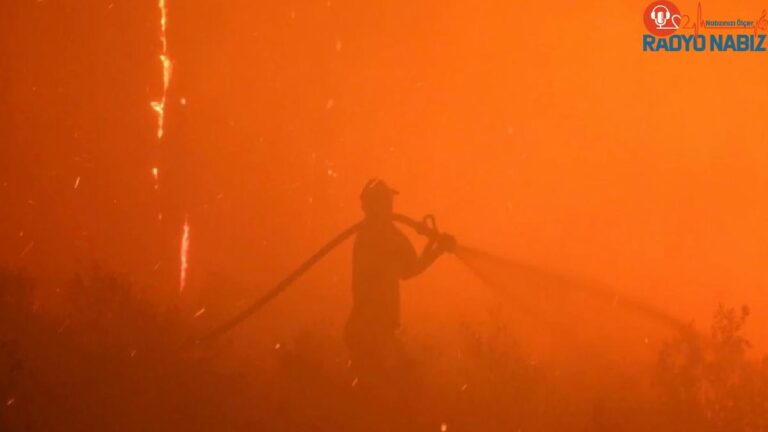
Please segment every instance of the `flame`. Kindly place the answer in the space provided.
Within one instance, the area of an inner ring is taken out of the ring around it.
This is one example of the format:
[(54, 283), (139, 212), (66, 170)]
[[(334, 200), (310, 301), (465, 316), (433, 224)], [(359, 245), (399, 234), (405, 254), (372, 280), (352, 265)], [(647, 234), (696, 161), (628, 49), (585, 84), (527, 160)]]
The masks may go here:
[(183, 291), (186, 284), (186, 280), (188, 265), (188, 254), (190, 242), (190, 228), (188, 218), (188, 216), (185, 216), (185, 221), (183, 227), (183, 231), (181, 243), (180, 254), (180, 292)]
[(165, 4), (165, 0), (159, 0), (158, 5), (161, 15), (160, 23), (161, 25), (161, 40), (164, 54), (166, 52), (167, 48), (166, 30), (167, 22), (167, 9)]
[[(158, 139), (162, 139), (164, 132), (164, 123), (167, 92), (170, 82), (172, 71), (172, 63), (165, 51), (159, 56), (163, 67), (163, 90), (161, 99), (158, 101), (152, 101), (150, 104), (157, 114), (158, 119), (157, 134)], [(163, 46), (166, 46), (164, 36), (162, 36)]]
[[(167, 26), (167, 9), (165, 0), (158, 0), (158, 7), (160, 11), (160, 39), (162, 50), (159, 56), (162, 65), (163, 81), (162, 93), (160, 99), (155, 101), (151, 101), (150, 105), (157, 115), (157, 128), (156, 132), (158, 140), (162, 140), (164, 134), (165, 114), (165, 110), (168, 90), (172, 74), (172, 63), (167, 51), (167, 36), (166, 32)], [(157, 172), (157, 168), (153, 168), (153, 174), (155, 181), (155, 189), (159, 187)]]

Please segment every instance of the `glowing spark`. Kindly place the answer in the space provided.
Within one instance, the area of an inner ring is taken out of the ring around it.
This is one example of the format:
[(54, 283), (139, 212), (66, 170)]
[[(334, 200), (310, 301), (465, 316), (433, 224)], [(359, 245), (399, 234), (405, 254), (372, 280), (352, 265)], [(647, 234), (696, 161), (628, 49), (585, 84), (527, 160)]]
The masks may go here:
[(13, 397), (9, 399), (8, 399), (6, 403), (7, 406), (9, 406), (13, 404), (14, 404), (15, 400), (15, 398)]
[(65, 321), (60, 327), (57, 331), (57, 333), (62, 333), (64, 330), (69, 324), (69, 320), (65, 320)]
[(186, 280), (188, 265), (188, 255), (190, 240), (189, 236), (190, 232), (190, 228), (187, 216), (184, 221), (183, 231), (180, 250), (180, 292), (183, 291), (186, 284)]
[(352, 387), (356, 387), (359, 381), (357, 377), (355, 377), (352, 382), (351, 385)]
[(33, 248), (34, 244), (34, 242), (30, 242), (21, 253), (19, 256), (19, 257), (23, 257)]
[(207, 308), (203, 307), (194, 314), (193, 318), (197, 318), (198, 317), (204, 313), (205, 313), (206, 309)]
[(77, 189), (80, 183), (81, 178), (82, 177), (78, 176), (75, 181), (74, 184), (74, 189)]
[(335, 102), (334, 99), (328, 99), (328, 101), (326, 103), (326, 109), (330, 109), (334, 106)]
[(448, 428), (447, 427), (447, 423), (443, 422), (440, 427), (441, 432), (446, 432)]
[(152, 169), (152, 173), (154, 180), (154, 188), (157, 189), (159, 188), (159, 172), (157, 167), (153, 167)]
[(274, 347), (277, 351), (278, 350), (281, 348), (281, 344), (280, 343), (276, 343)]

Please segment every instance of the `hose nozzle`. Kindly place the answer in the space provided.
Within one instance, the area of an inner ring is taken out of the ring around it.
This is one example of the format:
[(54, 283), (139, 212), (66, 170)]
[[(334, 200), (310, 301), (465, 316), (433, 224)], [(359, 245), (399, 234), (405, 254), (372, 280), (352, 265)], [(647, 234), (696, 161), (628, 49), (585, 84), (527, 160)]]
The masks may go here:
[(457, 242), (454, 236), (446, 233), (442, 233), (438, 230), (435, 217), (430, 214), (425, 216), (421, 221), (417, 221), (407, 216), (400, 214), (394, 214), (392, 219), (410, 227), (415, 230), (418, 234), (422, 235), (436, 242), (441, 249), (447, 252), (454, 252), (457, 246)]

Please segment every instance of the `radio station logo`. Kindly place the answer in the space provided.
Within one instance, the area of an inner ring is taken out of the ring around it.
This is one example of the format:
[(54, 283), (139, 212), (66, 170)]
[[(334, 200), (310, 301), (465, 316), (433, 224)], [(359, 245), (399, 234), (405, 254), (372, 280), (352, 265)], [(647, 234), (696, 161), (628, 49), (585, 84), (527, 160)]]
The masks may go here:
[(679, 8), (670, 2), (661, 0), (649, 4), (644, 15), (644, 23), (649, 32), (656, 36), (662, 37), (672, 34), (678, 30), (682, 19)]
[(695, 15), (686, 14), (670, 1), (658, 0), (649, 4), (644, 11), (643, 20), (647, 32), (643, 36), (643, 50), (652, 52), (665, 51), (677, 52), (681, 51), (744, 52), (766, 52), (768, 45), (766, 38), (768, 31), (768, 15), (765, 9), (753, 18), (736, 16), (711, 19), (704, 15), (701, 3), (698, 3)]

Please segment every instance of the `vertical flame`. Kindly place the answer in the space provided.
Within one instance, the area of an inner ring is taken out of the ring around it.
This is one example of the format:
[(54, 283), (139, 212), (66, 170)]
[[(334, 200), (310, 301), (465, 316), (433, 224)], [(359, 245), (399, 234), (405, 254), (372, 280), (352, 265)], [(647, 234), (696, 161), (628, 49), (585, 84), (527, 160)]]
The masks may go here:
[(188, 216), (185, 216), (185, 221), (183, 227), (182, 237), (180, 251), (180, 292), (183, 291), (186, 284), (186, 278), (188, 266), (188, 254), (190, 242), (190, 228), (188, 218)]
[(164, 124), (165, 110), (167, 91), (170, 83), (172, 71), (172, 64), (167, 52), (167, 39), (166, 35), (167, 17), (167, 10), (165, 0), (158, 0), (158, 6), (161, 15), (160, 20), (160, 38), (162, 51), (159, 57), (162, 65), (163, 77), (163, 90), (160, 100), (156, 101), (151, 101), (150, 105), (157, 114), (158, 121), (157, 128), (157, 135), (158, 139), (162, 139), (164, 132)]
[(159, 0), (158, 6), (160, 10), (161, 14), (161, 18), (160, 22), (161, 28), (161, 40), (163, 47), (163, 52), (165, 52), (167, 47), (166, 36), (167, 11), (165, 3), (165, 0)]

